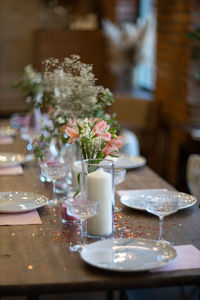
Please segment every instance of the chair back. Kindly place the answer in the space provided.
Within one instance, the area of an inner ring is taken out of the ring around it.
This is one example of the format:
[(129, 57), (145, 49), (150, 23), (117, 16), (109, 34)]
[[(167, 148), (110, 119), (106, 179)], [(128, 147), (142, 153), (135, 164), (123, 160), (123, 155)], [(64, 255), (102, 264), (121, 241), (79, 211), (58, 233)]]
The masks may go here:
[(198, 154), (191, 154), (188, 159), (187, 163), (186, 174), (187, 183), (189, 190), (191, 193), (191, 194), (195, 196), (200, 203), (200, 155)]
[(122, 149), (121, 147), (121, 152), (129, 156), (139, 156), (140, 154), (140, 148), (139, 141), (135, 133), (130, 130), (124, 128), (120, 130), (120, 135), (122, 136), (123, 144)]

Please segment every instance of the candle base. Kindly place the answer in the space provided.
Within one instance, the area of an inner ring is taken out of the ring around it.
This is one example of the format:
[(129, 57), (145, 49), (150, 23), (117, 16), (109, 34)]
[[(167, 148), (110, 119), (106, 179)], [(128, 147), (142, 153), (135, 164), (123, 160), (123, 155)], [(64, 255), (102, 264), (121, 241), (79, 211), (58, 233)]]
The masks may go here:
[(115, 234), (113, 232), (109, 234), (101, 235), (96, 235), (90, 234), (86, 232), (85, 235), (87, 238), (97, 239), (108, 238), (113, 236)]
[(61, 207), (62, 223), (64, 225), (71, 225), (75, 223), (77, 223), (77, 219), (74, 217), (68, 215), (67, 212), (67, 207), (65, 202), (65, 198), (64, 198), (62, 199), (61, 200)]

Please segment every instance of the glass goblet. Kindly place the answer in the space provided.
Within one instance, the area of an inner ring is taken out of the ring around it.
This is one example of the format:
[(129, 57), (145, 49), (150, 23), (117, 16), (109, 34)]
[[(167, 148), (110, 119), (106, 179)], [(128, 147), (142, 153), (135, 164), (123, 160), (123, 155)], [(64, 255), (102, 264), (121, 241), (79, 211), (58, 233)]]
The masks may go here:
[(84, 238), (84, 234), (83, 230), (85, 223), (86, 220), (96, 215), (99, 208), (99, 203), (97, 202), (91, 201), (86, 198), (83, 197), (83, 196), (79, 196), (75, 198), (69, 198), (66, 203), (67, 203), (67, 214), (80, 220), (80, 231), (81, 237), (80, 244), (72, 245), (70, 246), (70, 250), (73, 252), (80, 252), (83, 248), (85, 244)]
[(163, 221), (164, 217), (174, 213), (177, 212), (178, 208), (178, 199), (176, 196), (166, 195), (151, 195), (153, 196), (148, 196), (146, 200), (146, 210), (150, 213), (151, 213), (159, 217), (159, 236), (158, 240), (161, 241), (170, 243), (164, 240), (163, 239)]
[(53, 206), (59, 204), (59, 201), (56, 196), (56, 181), (59, 179), (66, 177), (67, 168), (65, 163), (61, 163), (56, 161), (57, 162), (45, 162), (40, 164), (41, 171), (41, 175), (48, 179), (52, 181), (53, 185), (53, 199), (49, 200), (49, 205)]
[[(126, 169), (124, 168), (114, 168), (114, 184), (115, 186), (125, 181), (126, 173)], [(123, 209), (121, 207), (117, 207), (114, 203), (114, 212), (119, 212)]]

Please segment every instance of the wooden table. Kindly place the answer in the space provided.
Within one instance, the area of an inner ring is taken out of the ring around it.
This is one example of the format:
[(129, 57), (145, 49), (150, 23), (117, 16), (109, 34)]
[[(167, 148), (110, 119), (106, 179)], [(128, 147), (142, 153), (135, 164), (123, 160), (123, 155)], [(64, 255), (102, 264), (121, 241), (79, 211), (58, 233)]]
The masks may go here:
[[(38, 209), (43, 225), (6, 226), (0, 226), (0, 238), (1, 242), (0, 251), (0, 295), (23, 295), (59, 293), (63, 293), (84, 292), (127, 289), (180, 285), (199, 284), (200, 278), (200, 269), (194, 269), (182, 271), (156, 272), (147, 272), (123, 274), (101, 270), (90, 266), (83, 262), (78, 254), (69, 252), (69, 243), (72, 238), (72, 232), (70, 228), (64, 228), (61, 222), (60, 209), (45, 207)], [(199, 229), (200, 227), (200, 209), (196, 206), (178, 212), (166, 218), (164, 230), (164, 237), (177, 245), (186, 244), (191, 244), (200, 249)], [(24, 174), (15, 176), (0, 176), (0, 191), (25, 191), (41, 193), (49, 197), (51, 196), (51, 184), (44, 184), (39, 181), (39, 169), (35, 162), (24, 164)], [(116, 215), (116, 222), (121, 223), (127, 230), (127, 235), (145, 238), (157, 239), (158, 235), (158, 218), (145, 212), (133, 210), (123, 207), (122, 213)], [(128, 172), (126, 181), (117, 187), (117, 189), (133, 189), (156, 188), (163, 188), (174, 189), (146, 166)], [(25, 142), (17, 139), (14, 144), (8, 145), (0, 145), (0, 152), (10, 151), (15, 152), (26, 152), (25, 146)]]

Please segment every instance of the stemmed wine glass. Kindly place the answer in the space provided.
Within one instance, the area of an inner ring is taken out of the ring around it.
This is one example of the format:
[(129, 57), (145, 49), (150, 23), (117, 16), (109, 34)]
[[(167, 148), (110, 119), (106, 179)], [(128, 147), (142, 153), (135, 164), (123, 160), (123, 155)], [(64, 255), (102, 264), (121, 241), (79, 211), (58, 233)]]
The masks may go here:
[(44, 162), (40, 164), (41, 171), (41, 175), (47, 178), (53, 182), (53, 199), (49, 200), (49, 205), (53, 206), (59, 204), (59, 201), (56, 196), (56, 181), (59, 179), (66, 177), (67, 173), (67, 168), (65, 163), (61, 163), (56, 161), (52, 162)]
[(22, 127), (21, 130), (21, 137), (22, 139), (27, 141), (28, 142), (26, 147), (28, 151), (32, 153), (33, 151), (33, 140), (39, 137), (40, 135), (40, 131), (33, 128), (27, 127)]
[[(126, 169), (124, 168), (114, 168), (114, 184), (115, 186), (123, 182), (124, 180), (125, 182), (126, 173)], [(121, 207), (117, 207), (114, 203), (114, 212), (119, 212), (123, 209)], [(114, 202), (115, 204), (115, 201)]]
[(168, 242), (163, 240), (163, 221), (164, 217), (174, 213), (177, 212), (178, 208), (178, 199), (176, 196), (168, 195), (151, 195), (153, 196), (148, 196), (146, 200), (146, 209), (148, 212), (153, 214), (159, 217), (159, 236), (158, 240), (169, 243)]
[(75, 198), (69, 198), (66, 200), (67, 208), (67, 214), (80, 220), (80, 229), (81, 237), (80, 244), (72, 245), (70, 246), (70, 250), (73, 252), (80, 252), (83, 248), (85, 244), (84, 239), (84, 234), (83, 230), (85, 221), (90, 218), (96, 215), (98, 211), (99, 207), (99, 203), (97, 202), (91, 201), (86, 198), (85, 199), (83, 196), (79, 196)]

